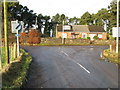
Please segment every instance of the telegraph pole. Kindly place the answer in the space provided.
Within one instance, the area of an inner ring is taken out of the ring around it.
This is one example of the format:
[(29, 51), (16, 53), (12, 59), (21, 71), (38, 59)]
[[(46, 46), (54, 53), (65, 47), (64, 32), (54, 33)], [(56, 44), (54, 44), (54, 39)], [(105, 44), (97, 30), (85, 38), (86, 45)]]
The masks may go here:
[(116, 53), (118, 53), (118, 49), (119, 45), (118, 46), (119, 42), (119, 0), (117, 0), (117, 31), (116, 44)]
[(7, 64), (11, 63), (9, 61), (9, 51), (8, 38), (8, 30), (7, 17), (7, 4), (6, 0), (4, 0), (3, 4), (4, 6), (4, 32), (5, 46), (5, 51)]

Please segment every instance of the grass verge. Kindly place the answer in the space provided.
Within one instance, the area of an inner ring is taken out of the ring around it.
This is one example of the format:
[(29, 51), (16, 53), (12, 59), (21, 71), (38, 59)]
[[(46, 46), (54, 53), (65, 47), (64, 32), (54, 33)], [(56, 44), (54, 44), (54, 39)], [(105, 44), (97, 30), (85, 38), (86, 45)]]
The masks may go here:
[(103, 56), (109, 60), (107, 61), (113, 62), (111, 63), (119, 64), (120, 66), (120, 61), (118, 57), (118, 54), (115, 52), (111, 52), (109, 51), (111, 50), (107, 49), (103, 51)]
[(44, 43), (40, 44), (20, 44), (23, 46), (92, 46), (90, 45), (97, 46), (106, 46), (108, 44), (93, 44), (83, 43), (73, 44), (75, 43), (69, 44), (51, 44)]
[(22, 56), (19, 58), (20, 59), (13, 62), (9, 65), (7, 65), (5, 69), (2, 70), (2, 80), (3, 80), (2, 84), (2, 88), (6, 90), (10, 90), (11, 88), (11, 90), (15, 88), (20, 89), (21, 88), (23, 83), (26, 81), (26, 77), (29, 67), (30, 64), (32, 60), (32, 57), (22, 49), (21, 48)]
[(0, 49), (2, 50), (1, 59), (2, 66), (4, 66), (6, 64), (5, 55), (5, 47), (1, 47)]

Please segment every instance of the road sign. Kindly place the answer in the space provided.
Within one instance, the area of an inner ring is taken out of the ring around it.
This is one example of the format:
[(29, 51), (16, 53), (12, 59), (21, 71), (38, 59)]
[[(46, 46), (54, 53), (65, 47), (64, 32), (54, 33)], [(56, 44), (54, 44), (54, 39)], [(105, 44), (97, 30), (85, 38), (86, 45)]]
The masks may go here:
[(67, 34), (66, 33), (62, 33), (62, 38), (67, 38)]
[(113, 37), (120, 37), (120, 26), (118, 31), (117, 27), (113, 27), (112, 29), (112, 33)]
[(18, 33), (15, 31), (19, 30), (19, 34), (21, 31), (22, 33), (24, 29), (23, 28), (24, 24), (23, 21), (19, 21), (21, 23), (17, 23), (19, 22), (17, 21), (11, 21), (11, 25), (12, 33)]
[(20, 36), (20, 34), (15, 34), (15, 36)]

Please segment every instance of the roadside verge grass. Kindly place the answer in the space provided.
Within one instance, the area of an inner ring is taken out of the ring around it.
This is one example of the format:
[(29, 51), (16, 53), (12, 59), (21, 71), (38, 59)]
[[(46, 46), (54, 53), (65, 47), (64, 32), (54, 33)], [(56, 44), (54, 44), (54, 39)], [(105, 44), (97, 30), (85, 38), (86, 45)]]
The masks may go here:
[(27, 73), (29, 68), (29, 66), (32, 60), (32, 57), (22, 49), (21, 48), (22, 56), (18, 59), (20, 60), (17, 60), (6, 66), (6, 68), (2, 70), (2, 81), (3, 79), (2, 84), (2, 88), (6, 90), (10, 90), (11, 88), (11, 90), (15, 88), (19, 89), (23, 86), (22, 85), (26, 80)]
[(109, 51), (111, 50), (107, 49), (103, 51), (103, 56), (109, 60), (107, 61), (113, 62), (111, 63), (119, 64), (120, 66), (120, 61), (118, 57), (118, 54), (115, 52), (111, 52)]
[(71, 44), (49, 44), (45, 43), (39, 44), (30, 44), (26, 43), (28, 44), (20, 44), (23, 46), (92, 46), (90, 45), (95, 46), (106, 46), (108, 44), (93, 44), (83, 43), (73, 44), (75, 43)]

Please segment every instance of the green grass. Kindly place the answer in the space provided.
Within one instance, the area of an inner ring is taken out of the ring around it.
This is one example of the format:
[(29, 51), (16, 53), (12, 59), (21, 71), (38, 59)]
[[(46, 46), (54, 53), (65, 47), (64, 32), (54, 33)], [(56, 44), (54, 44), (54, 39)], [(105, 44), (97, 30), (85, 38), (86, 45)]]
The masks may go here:
[(38, 44), (30, 44), (26, 43), (28, 44), (22, 44), (20, 45), (27, 46), (88, 46), (92, 45), (97, 46), (103, 46), (101, 45), (105, 46), (107, 44), (95, 44), (93, 43), (94, 44), (84, 43), (73, 44), (75, 43), (69, 44), (52, 44), (44, 43), (40, 44), (42, 43)]
[(1, 61), (3, 67), (6, 63), (5, 56), (5, 47), (1, 47), (2, 52), (1, 57), (2, 60)]
[(23, 53), (23, 54), (21, 58), (22, 59), (17, 60), (17, 61), (12, 63), (6, 67), (6, 69), (2, 71), (3, 86), (3, 89), (10, 90), (11, 88), (11, 90), (15, 88), (20, 89), (21, 88), (23, 83), (26, 81), (26, 77), (29, 67), (30, 64), (32, 60), (32, 57), (27, 53), (23, 50), (20, 51)]
[[(2, 61), (1, 59), (2, 67), (4, 67), (5, 66), (7, 62), (6, 59), (5, 47), (2, 47), (0, 48), (2, 51), (1, 57)], [(11, 63), (13, 61), (17, 58), (13, 58), (13, 47), (9, 47), (9, 59)]]
[(104, 57), (108, 59), (108, 61), (109, 61), (116, 64), (120, 64), (120, 60), (118, 58), (118, 54), (115, 52), (110, 52), (110, 50), (108, 49), (104, 50), (103, 53)]

